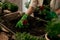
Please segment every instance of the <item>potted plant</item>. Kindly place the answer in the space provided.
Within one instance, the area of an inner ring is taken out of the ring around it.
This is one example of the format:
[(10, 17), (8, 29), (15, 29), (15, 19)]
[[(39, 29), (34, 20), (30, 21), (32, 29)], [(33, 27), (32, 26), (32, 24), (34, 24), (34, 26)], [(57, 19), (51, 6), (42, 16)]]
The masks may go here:
[(46, 28), (47, 35), (46, 33), (45, 38), (48, 40), (60, 40), (60, 35), (59, 37), (60, 33), (60, 20), (54, 20), (50, 22), (49, 22)]

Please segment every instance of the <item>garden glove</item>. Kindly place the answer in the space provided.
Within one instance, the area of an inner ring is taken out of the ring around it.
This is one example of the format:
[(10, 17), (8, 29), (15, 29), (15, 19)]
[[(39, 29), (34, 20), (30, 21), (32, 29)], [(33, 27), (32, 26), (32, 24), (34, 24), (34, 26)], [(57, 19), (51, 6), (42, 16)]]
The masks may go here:
[[(23, 28), (24, 26), (23, 25), (27, 25), (28, 23), (27, 24), (27, 19), (28, 15), (26, 14), (24, 14), (21, 19), (20, 19), (16, 25), (16, 27)], [(25, 21), (25, 24), (24, 23)]]

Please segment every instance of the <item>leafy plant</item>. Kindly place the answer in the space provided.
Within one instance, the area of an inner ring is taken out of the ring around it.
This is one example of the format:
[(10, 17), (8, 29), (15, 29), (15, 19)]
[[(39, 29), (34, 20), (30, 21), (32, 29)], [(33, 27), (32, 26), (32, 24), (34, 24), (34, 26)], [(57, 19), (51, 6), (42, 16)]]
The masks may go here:
[(4, 2), (2, 6), (2, 8), (3, 10), (8, 9), (8, 3), (6, 2)]
[(45, 12), (45, 18), (43, 19), (50, 21), (55, 18), (58, 18), (57, 14), (53, 11), (44, 10), (43, 16)]
[(0, 15), (1, 17), (2, 9), (2, 4), (4, 3), (0, 2)]
[(15, 12), (18, 11), (18, 6), (16, 4), (10, 3), (10, 6), (9, 4), (8, 8), (11, 12)]
[(1, 7), (3, 3), (1, 1), (0, 3), (0, 7)]
[(33, 36), (28, 33), (24, 32), (25, 33), (16, 33), (16, 39), (14, 40), (45, 40), (45, 38), (41, 37), (39, 37)]
[(60, 37), (57, 36), (60, 34), (60, 20), (52, 20), (54, 21), (50, 21), (47, 26), (46, 28), (46, 32), (47, 32), (49, 37), (53, 40), (60, 40)]
[(2, 9), (5, 10), (6, 9), (12, 11), (10, 12), (14, 12), (18, 11), (18, 6), (16, 4), (8, 2), (4, 2), (2, 6)]

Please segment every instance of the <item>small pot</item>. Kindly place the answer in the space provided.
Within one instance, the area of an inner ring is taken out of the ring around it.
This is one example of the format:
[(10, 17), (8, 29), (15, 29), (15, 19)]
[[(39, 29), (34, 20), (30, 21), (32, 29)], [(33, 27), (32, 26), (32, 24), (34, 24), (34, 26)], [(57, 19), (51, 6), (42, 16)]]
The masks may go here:
[[(49, 37), (47, 33), (45, 35), (46, 40), (51, 40), (55, 40), (56, 38), (54, 39), (54, 37), (52, 38)], [(60, 34), (58, 36), (57, 34), (57, 38), (59, 39), (60, 40)]]
[(46, 32), (45, 36), (46, 40), (50, 40), (47, 36), (48, 34)]

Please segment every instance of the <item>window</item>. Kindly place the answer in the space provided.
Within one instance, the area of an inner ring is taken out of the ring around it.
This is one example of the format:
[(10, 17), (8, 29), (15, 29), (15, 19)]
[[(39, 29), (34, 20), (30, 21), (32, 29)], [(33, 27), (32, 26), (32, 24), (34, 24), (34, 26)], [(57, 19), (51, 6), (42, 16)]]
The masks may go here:
[(25, 7), (25, 3), (31, 1), (29, 0), (23, 0), (22, 3), (22, 11), (24, 12), (28, 9)]

